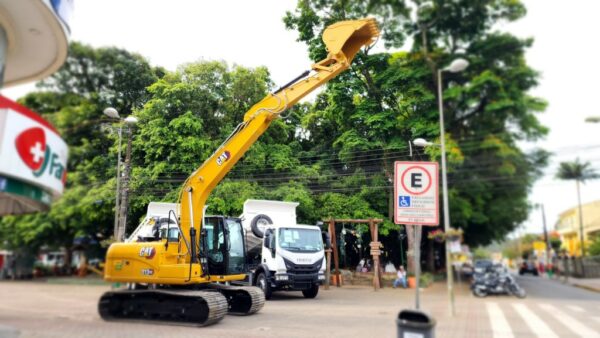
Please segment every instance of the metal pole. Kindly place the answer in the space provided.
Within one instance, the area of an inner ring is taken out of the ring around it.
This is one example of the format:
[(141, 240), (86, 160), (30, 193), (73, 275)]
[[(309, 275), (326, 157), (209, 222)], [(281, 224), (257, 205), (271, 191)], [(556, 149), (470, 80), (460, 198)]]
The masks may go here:
[(6, 60), (8, 53), (8, 40), (6, 32), (4, 28), (0, 24), (0, 88), (2, 88), (3, 87), (4, 79), (5, 68), (6, 64)]
[(404, 266), (404, 262), (403, 245), (403, 241), (404, 235), (403, 237), (401, 233), (400, 236), (400, 254), (401, 265)]
[(546, 219), (544, 206), (545, 205), (541, 204), (542, 217), (543, 225), (544, 236), (544, 240), (546, 244), (546, 265), (547, 267), (550, 262), (550, 244), (549, 237), (547, 231)]
[[(443, 206), (444, 220), (444, 227), (446, 234), (449, 230), (450, 226), (449, 205), (448, 200), (447, 177), (446, 159), (444, 115), (443, 108), (442, 85), (442, 72), (441, 68), (438, 72), (438, 99), (439, 113), (440, 135), (442, 171)], [(450, 251), (449, 241), (445, 240), (446, 258), (447, 280), (448, 295), (451, 316), (455, 315), (452, 266)]]
[(580, 187), (579, 180), (576, 180), (576, 182), (578, 201), (579, 217), (580, 237), (581, 257), (585, 257), (585, 244), (584, 239), (583, 222), (583, 218), (581, 201), (580, 192)]
[(127, 145), (126, 152), (125, 165), (123, 179), (123, 190), (121, 194), (120, 210), (119, 219), (119, 228), (117, 240), (122, 242), (124, 237), (127, 219), (128, 199), (128, 194), (130, 174), (131, 163), (131, 144), (132, 140), (131, 138), (132, 132), (130, 126), (127, 126)]
[(415, 273), (416, 286), (415, 301), (415, 306), (418, 311), (420, 308), (419, 288), (420, 280), (420, 256), (421, 234), (421, 225), (414, 225), (414, 241), (415, 239), (414, 247), (414, 251)]
[(122, 125), (120, 125), (118, 133), (119, 137), (118, 150), (118, 157), (116, 175), (116, 190), (115, 205), (114, 228), (114, 236), (115, 240), (119, 241), (119, 210), (120, 188), (120, 178), (121, 156), (122, 134)]

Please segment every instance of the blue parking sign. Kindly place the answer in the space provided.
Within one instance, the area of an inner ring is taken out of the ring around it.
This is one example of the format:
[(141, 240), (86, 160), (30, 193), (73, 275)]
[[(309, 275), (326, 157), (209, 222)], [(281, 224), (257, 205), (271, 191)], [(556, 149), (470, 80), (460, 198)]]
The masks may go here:
[(399, 196), (399, 201), (398, 206), (401, 208), (405, 207), (404, 208), (412, 206), (411, 205), (411, 197), (409, 196)]

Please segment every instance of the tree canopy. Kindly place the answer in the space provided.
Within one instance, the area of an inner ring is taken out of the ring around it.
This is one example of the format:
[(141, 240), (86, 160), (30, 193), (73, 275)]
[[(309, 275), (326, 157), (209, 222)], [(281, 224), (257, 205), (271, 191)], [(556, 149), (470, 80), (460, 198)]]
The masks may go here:
[[(298, 211), (299, 222), (312, 224), (325, 218), (384, 218), (380, 231), (385, 235), (399, 227), (391, 222), (393, 161), (409, 160), (408, 141), (420, 137), (439, 143), (436, 73), (457, 57), (467, 58), (471, 65), (462, 73), (443, 73), (443, 88), (452, 226), (464, 229), (465, 240), (474, 246), (502, 238), (528, 217), (527, 193), (549, 156), (543, 151), (523, 152), (516, 142), (541, 138), (548, 132), (535, 117), (544, 109), (546, 102), (527, 93), (537, 85), (538, 73), (527, 65), (524, 52), (533, 42), (494, 29), (499, 22), (517, 20), (527, 13), (521, 1), (490, 0), (424, 1), (419, 0), (313, 1), (299, 0), (296, 10), (283, 18), (286, 27), (298, 32), (298, 39), (306, 44), (313, 61), (325, 56), (320, 32), (329, 24), (339, 20), (374, 16), (382, 27), (381, 45), (390, 48), (384, 53), (373, 47), (358, 54), (350, 70), (331, 81), (312, 103), (299, 104), (289, 110), (287, 117), (276, 120), (214, 191), (208, 202), (210, 214), (240, 215), (245, 199), (256, 198), (301, 202)], [(19, 101), (50, 119), (70, 146), (68, 185), (64, 196), (52, 206), (51, 212), (18, 217), (5, 217), (0, 220), (0, 235), (9, 247), (51, 245), (68, 246), (75, 235), (90, 235), (105, 239), (112, 234), (117, 144), (116, 125), (100, 114), (105, 107), (114, 106), (124, 117), (132, 113), (140, 120), (133, 131), (132, 177), (130, 185), (129, 232), (134, 228), (150, 201), (176, 201), (183, 180), (219, 146), (251, 106), (274, 88), (267, 67), (249, 68), (212, 60), (181, 65), (174, 73), (151, 65), (144, 57), (116, 48), (95, 48), (72, 42), (67, 62), (58, 72), (40, 84), (40, 89)], [(416, 153), (412, 160), (439, 160), (439, 148), (432, 147)]]
[[(540, 149), (526, 154), (517, 145), (517, 141), (538, 139), (547, 133), (534, 114), (544, 110), (546, 102), (527, 93), (537, 85), (538, 73), (528, 66), (525, 60), (525, 51), (532, 43), (532, 39), (521, 39), (493, 28), (499, 22), (517, 20), (525, 15), (526, 9), (520, 1), (487, 0), (431, 1), (344, 1), (328, 0), (315, 2), (300, 0), (295, 12), (289, 12), (284, 19), (287, 27), (299, 31), (299, 40), (306, 43), (313, 59), (319, 57), (316, 51), (321, 50), (320, 32), (330, 23), (340, 20), (374, 16), (382, 26), (382, 42), (389, 47), (407, 47), (408, 51), (389, 53), (373, 53), (372, 49), (360, 55), (349, 73), (333, 81), (319, 98), (304, 121), (314, 147), (334, 149), (345, 173), (369, 173), (369, 179), (385, 181), (378, 193), (379, 207), (383, 196), (389, 196), (393, 161), (405, 157), (407, 141), (420, 137), (438, 142), (439, 132), (436, 90), (437, 72), (458, 57), (469, 60), (470, 66), (462, 73), (444, 73), (442, 84), (448, 148), (450, 213), (452, 226), (464, 229), (468, 244), (486, 244), (495, 239), (501, 239), (527, 218), (529, 207), (527, 200), (528, 192), (549, 155)], [(426, 151), (431, 159), (438, 160), (439, 150), (432, 148)], [(364, 153), (373, 154), (370, 158), (363, 157)], [(361, 182), (372, 187), (377, 185)]]

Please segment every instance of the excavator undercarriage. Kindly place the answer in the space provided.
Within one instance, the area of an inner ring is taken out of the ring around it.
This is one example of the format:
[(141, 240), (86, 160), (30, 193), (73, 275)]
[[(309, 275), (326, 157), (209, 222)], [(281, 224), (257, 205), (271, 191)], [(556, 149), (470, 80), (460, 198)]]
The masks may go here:
[[(180, 289), (174, 289), (170, 287), (162, 289), (130, 290), (108, 291), (101, 297), (98, 307), (99, 313), (104, 320), (111, 321), (155, 321), (178, 325), (208, 326), (219, 321), (227, 314), (238, 315), (250, 315), (259, 311), (265, 303), (264, 293), (257, 287), (240, 287), (211, 283)], [(199, 290), (193, 290), (196, 286)]]

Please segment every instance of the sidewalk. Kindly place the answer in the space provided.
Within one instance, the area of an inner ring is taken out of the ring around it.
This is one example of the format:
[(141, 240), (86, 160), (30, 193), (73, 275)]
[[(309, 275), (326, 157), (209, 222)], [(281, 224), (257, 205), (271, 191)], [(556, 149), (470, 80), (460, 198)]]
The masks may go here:
[[(600, 278), (589, 278), (583, 279), (581, 278), (569, 277), (567, 283), (571, 285), (591, 291), (600, 292)], [(555, 280), (560, 282), (564, 282), (564, 278), (562, 277), (559, 279), (555, 279)]]

